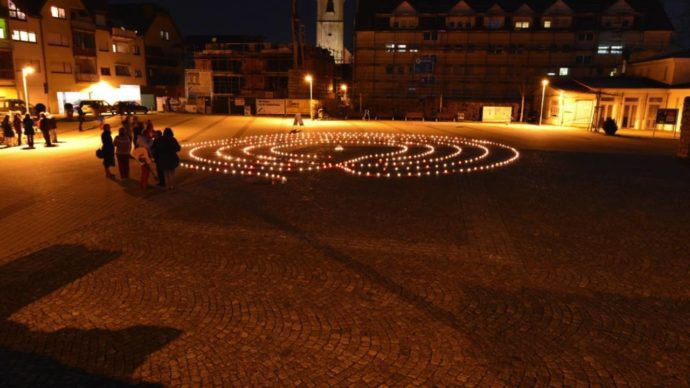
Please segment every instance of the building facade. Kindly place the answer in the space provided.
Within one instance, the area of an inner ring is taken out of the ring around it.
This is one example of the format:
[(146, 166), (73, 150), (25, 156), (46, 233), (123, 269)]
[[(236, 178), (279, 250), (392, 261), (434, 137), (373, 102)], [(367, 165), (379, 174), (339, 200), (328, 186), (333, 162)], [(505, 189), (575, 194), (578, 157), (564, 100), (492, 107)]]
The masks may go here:
[(218, 113), (244, 113), (244, 105), (250, 105), (255, 109), (257, 99), (306, 99), (310, 98), (309, 85), (305, 80), (306, 75), (312, 75), (312, 98), (317, 99), (333, 98), (335, 92), (333, 76), (334, 72), (334, 61), (329, 51), (311, 46), (304, 46), (304, 60), (301, 69), (295, 69), (292, 49), (290, 45), (268, 43), (259, 37), (233, 36), (197, 36), (187, 39), (194, 58), (194, 69), (188, 69), (186, 80), (187, 97), (192, 100), (207, 99), (212, 107), (212, 111)]
[(179, 97), (184, 95), (185, 43), (184, 38), (168, 11), (152, 3), (136, 4), (112, 5), (108, 6), (108, 16), (111, 22), (128, 30), (135, 31), (142, 37), (145, 46), (146, 70), (146, 75), (148, 83), (143, 89), (143, 93), (159, 97)]
[[(12, 69), (14, 81), (12, 86), (9, 79), (2, 78), (3, 93), (6, 98), (18, 97), (34, 105), (42, 102), (50, 112), (63, 112), (65, 103), (75, 103), (84, 99), (102, 99), (112, 102), (119, 100), (140, 100), (140, 87), (146, 84), (144, 45), (142, 39), (133, 32), (113, 27), (107, 18), (105, 5), (102, 1), (60, 0), (41, 1), (21, 0), (3, 0), (1, 5), (7, 9), (6, 19), (8, 40), (0, 39), (3, 54), (0, 54), (1, 77), (7, 77)], [(17, 92), (10, 91), (13, 85)], [(11, 54), (11, 68), (8, 58)]]
[(655, 57), (626, 65), (625, 74), (613, 77), (553, 79), (546, 91), (545, 99), (544, 120), (550, 124), (580, 127), (600, 127), (605, 119), (613, 118), (621, 129), (676, 131), (679, 127), (685, 99), (690, 96), (690, 50)]
[(466, 102), (475, 102), (519, 104), (523, 98), (530, 104), (533, 95), (541, 90), (540, 80), (546, 76), (566, 76), (587, 77), (608, 75), (624, 61), (647, 57), (663, 52), (668, 47), (673, 29), (660, 4), (654, 0), (526, 0), (522, 1), (442, 0), (432, 2), (417, 0), (392, 0), (370, 1), (360, 1), (356, 22), (354, 79), (355, 93), (360, 94), (366, 107), (389, 110), (460, 111)]

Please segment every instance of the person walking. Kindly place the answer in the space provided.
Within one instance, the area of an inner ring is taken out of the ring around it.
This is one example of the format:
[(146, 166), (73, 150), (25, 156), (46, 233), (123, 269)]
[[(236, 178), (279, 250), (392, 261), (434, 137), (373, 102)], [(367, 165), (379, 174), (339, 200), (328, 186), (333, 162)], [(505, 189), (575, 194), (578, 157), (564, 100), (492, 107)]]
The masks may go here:
[(137, 146), (132, 153), (132, 156), (139, 162), (141, 170), (140, 181), (140, 186), (142, 190), (146, 190), (148, 187), (148, 179), (151, 171), (150, 166), (152, 162), (148, 145), (142, 135), (140, 135), (137, 141)]
[(101, 146), (103, 163), (106, 178), (113, 178), (114, 174), (110, 170), (111, 167), (115, 166), (115, 151), (113, 141), (109, 124), (105, 124), (101, 135), (102, 147)]
[(165, 173), (162, 168), (160, 161), (160, 144), (163, 137), (162, 131), (156, 129), (155, 136), (153, 142), (151, 146), (151, 150), (154, 161), (156, 163), (156, 167), (158, 178), (158, 183), (157, 185), (161, 187), (165, 187)]
[(177, 154), (181, 149), (181, 148), (171, 128), (166, 128), (163, 133), (163, 136), (158, 146), (158, 153), (160, 166), (164, 174), (165, 187), (172, 190), (175, 186), (175, 170), (179, 165), (179, 158)]
[(26, 136), (29, 149), (34, 149), (34, 134), (35, 136), (34, 122), (29, 113), (27, 113), (24, 118), (23, 123), (24, 128), (24, 132)]
[(127, 179), (129, 176), (129, 164), (131, 148), (132, 147), (130, 139), (126, 132), (126, 130), (124, 127), (119, 129), (119, 134), (115, 137), (114, 142), (115, 152), (119, 173), (121, 179)]
[(10, 116), (6, 115), (1, 124), (6, 147), (12, 147), (16, 145), (16, 138), (12, 126), (10, 122)]
[(51, 147), (52, 145), (50, 137), (50, 124), (47, 118), (46, 117), (45, 113), (41, 113), (39, 117), (40, 117), (39, 122), (39, 128), (44, 138), (46, 147)]
[(13, 125), (15, 133), (16, 131), (17, 137), (17, 142), (18, 146), (22, 146), (22, 121), (21, 116), (19, 113), (15, 113), (13, 120)]

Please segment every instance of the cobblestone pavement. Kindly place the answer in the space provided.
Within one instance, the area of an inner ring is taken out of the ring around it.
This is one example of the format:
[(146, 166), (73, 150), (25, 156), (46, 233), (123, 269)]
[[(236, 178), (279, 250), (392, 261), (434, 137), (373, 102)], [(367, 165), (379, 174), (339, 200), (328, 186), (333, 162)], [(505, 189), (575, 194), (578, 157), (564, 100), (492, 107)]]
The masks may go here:
[[(32, 151), (0, 150), (0, 302), (0, 380), (3, 386), (129, 386), (329, 385), (604, 386), (686, 386), (690, 385), (690, 166), (673, 159), (674, 141), (630, 137), (612, 139), (579, 131), (519, 129), (479, 125), (352, 121), (309, 124), (316, 129), (395, 131), (452, 134), (497, 140), (520, 148), (524, 155), (515, 166), (481, 175), (415, 180), (361, 180), (335, 172), (300, 176), (275, 185), (227, 177), (181, 172), (179, 190), (139, 192), (137, 183), (105, 179), (93, 152), (98, 142), (96, 132), (66, 132), (59, 147)], [(183, 142), (288, 130), (288, 120), (203, 116), (154, 115), (157, 126), (172, 125)]]

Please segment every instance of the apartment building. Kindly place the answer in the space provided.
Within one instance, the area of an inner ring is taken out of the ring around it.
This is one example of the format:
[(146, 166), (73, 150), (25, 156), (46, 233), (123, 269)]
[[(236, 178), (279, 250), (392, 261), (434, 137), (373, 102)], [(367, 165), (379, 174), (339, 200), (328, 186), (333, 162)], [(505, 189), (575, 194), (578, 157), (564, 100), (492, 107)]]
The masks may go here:
[[(83, 99), (102, 99), (112, 102), (119, 100), (140, 100), (140, 87), (146, 84), (144, 48), (143, 40), (135, 32), (114, 26), (108, 21), (106, 3), (98, 0), (2, 0), (2, 5), (7, 11), (6, 21), (9, 39), (6, 51), (11, 52), (16, 96), (29, 101), (33, 105), (43, 102), (51, 112), (63, 112), (65, 102), (75, 103)], [(0, 76), (8, 70), (8, 66), (0, 53)], [(24, 94), (24, 81), (28, 95)], [(12, 96), (8, 89), (8, 97)]]
[[(541, 92), (541, 79), (546, 76), (579, 77), (607, 76), (625, 61), (632, 61), (661, 53), (668, 48), (673, 28), (660, 3), (655, 0), (446, 0), (429, 1), (416, 0), (360, 1), (356, 19), (354, 93), (362, 96), (365, 105), (375, 109), (396, 110), (424, 110), (428, 113), (441, 110), (460, 111), (470, 102), (493, 104), (519, 104), (524, 97), (529, 112), (533, 94)], [(470, 118), (476, 118), (477, 112), (466, 112)]]
[(143, 88), (142, 93), (161, 97), (166, 96), (179, 97), (184, 95), (184, 77), (185, 65), (184, 61), (185, 47), (184, 39), (175, 22), (168, 11), (152, 3), (135, 4), (109, 5), (108, 14), (110, 22), (131, 31), (135, 31), (142, 37), (145, 47), (147, 86)]
[(312, 97), (316, 100), (334, 97), (334, 60), (328, 50), (311, 46), (305, 46), (301, 68), (294, 68), (293, 52), (290, 45), (267, 43), (260, 37), (236, 36), (192, 36), (187, 40), (194, 59), (194, 69), (187, 69), (187, 96), (191, 98), (210, 98), (214, 113), (242, 113), (246, 104), (256, 108), (256, 99), (310, 99), (310, 85), (304, 80), (307, 74), (312, 75)]

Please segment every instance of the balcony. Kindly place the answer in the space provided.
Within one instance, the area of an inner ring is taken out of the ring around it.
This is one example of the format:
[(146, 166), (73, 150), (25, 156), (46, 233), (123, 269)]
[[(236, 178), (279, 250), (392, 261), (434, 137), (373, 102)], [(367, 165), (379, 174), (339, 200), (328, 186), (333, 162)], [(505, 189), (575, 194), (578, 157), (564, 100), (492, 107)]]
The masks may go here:
[(90, 48), (73, 46), (73, 52), (75, 56), (79, 56), (96, 57), (96, 47)]
[(95, 73), (75, 73), (75, 79), (77, 83), (82, 82), (91, 83), (98, 82), (99, 80), (99, 76)]

